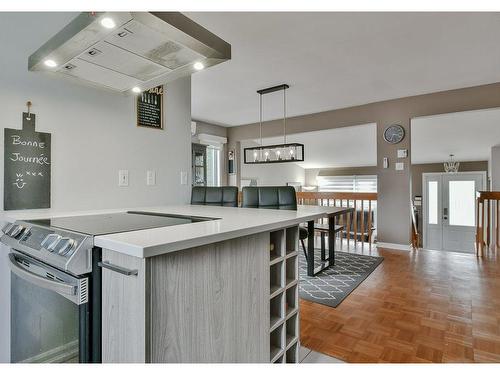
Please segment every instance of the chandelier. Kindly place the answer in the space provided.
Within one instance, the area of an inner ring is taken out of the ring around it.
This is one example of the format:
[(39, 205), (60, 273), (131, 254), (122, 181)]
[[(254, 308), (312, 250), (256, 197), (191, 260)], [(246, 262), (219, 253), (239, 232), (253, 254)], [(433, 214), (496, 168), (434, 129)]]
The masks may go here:
[[(299, 143), (287, 143), (286, 138), (286, 90), (290, 86), (286, 84), (276, 86), (256, 91), (260, 96), (260, 118), (259, 122), (260, 136), (260, 146), (244, 148), (244, 164), (263, 164), (272, 163), (295, 162), (304, 161), (304, 145)], [(264, 146), (262, 140), (262, 96), (271, 93), (283, 90), (283, 143)]]
[(454, 156), (453, 154), (449, 154), (450, 158), (449, 161), (443, 163), (444, 165), (444, 169), (446, 173), (456, 173), (458, 172), (460, 163), (456, 161), (453, 160)]

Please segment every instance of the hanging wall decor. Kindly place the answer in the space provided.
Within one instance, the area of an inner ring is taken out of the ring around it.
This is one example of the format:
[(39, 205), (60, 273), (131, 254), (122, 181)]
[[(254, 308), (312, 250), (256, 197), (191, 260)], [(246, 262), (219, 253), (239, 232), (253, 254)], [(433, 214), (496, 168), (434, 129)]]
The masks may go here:
[(34, 131), (36, 116), (30, 111), (31, 103), (28, 102), (28, 112), (22, 112), (22, 130), (4, 128), (4, 210), (50, 208), (51, 186), (51, 134)]
[(136, 101), (137, 122), (137, 126), (159, 129), (163, 129), (163, 116), (164, 94), (164, 90), (163, 86), (158, 86), (137, 94)]

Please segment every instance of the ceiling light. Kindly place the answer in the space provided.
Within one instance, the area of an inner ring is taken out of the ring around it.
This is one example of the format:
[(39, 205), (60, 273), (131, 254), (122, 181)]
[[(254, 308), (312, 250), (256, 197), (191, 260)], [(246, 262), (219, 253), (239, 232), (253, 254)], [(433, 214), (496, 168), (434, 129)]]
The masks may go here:
[(52, 68), (56, 67), (57, 65), (57, 64), (54, 60), (48, 59), (44, 61), (44, 64), (49, 67)]
[(100, 21), (100, 22), (103, 27), (110, 29), (114, 28), (116, 25), (112, 18), (106, 17)]
[(200, 70), (204, 69), (204, 65), (200, 62), (196, 62), (193, 66), (195, 70)]
[(136, 93), (140, 93), (141, 91), (142, 90), (138, 87), (133, 87), (132, 90), (132, 92)]
[(449, 161), (443, 163), (444, 165), (444, 169), (446, 173), (457, 173), (459, 169), (460, 163), (454, 160), (454, 156), (453, 154), (449, 154), (450, 158)]
[[(299, 162), (304, 161), (304, 144), (296, 143), (287, 143), (286, 134), (286, 91), (290, 86), (286, 84), (276, 86), (259, 90), (257, 92), (260, 96), (260, 103), (259, 107), (260, 111), (259, 125), (260, 133), (260, 145), (256, 147), (252, 147), (244, 148), (244, 163), (247, 164), (273, 163), (292, 162)], [(262, 138), (262, 95), (273, 93), (278, 91), (283, 91), (283, 143), (266, 146), (263, 145)], [(250, 157), (253, 153), (253, 159)]]

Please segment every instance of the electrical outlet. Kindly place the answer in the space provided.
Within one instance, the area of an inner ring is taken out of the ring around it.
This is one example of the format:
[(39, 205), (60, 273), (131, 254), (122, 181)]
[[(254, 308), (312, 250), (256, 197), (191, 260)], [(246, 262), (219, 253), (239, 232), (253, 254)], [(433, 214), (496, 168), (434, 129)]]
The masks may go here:
[(122, 187), (126, 187), (129, 186), (129, 171), (127, 170), (119, 170), (119, 181), (118, 185)]
[(147, 173), (146, 179), (146, 183), (148, 186), (152, 186), (156, 185), (156, 172), (152, 170), (148, 170)]
[(395, 170), (400, 171), (404, 170), (404, 163), (402, 162), (398, 162), (396, 163), (395, 164)]

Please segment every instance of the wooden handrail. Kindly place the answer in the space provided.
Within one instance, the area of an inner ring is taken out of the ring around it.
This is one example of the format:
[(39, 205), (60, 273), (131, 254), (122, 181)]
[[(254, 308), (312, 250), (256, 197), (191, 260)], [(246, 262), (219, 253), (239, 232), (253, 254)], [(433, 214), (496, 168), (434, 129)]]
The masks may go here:
[(479, 192), (478, 193), (478, 199), (479, 201), (490, 200), (500, 200), (500, 191), (481, 191)]
[(362, 200), (367, 200), (365, 201), (373, 200), (377, 200), (377, 193), (355, 192), (297, 192), (297, 199), (339, 199)]
[(500, 248), (500, 229), (499, 225), (500, 213), (500, 191), (481, 191), (477, 193), (476, 216), (476, 232), (475, 245), (476, 256), (483, 257), (485, 247), (489, 249), (492, 242), (491, 238), (493, 230), (493, 225), (492, 221), (495, 222), (495, 227), (494, 231), (495, 235), (495, 242), (496, 248)]

